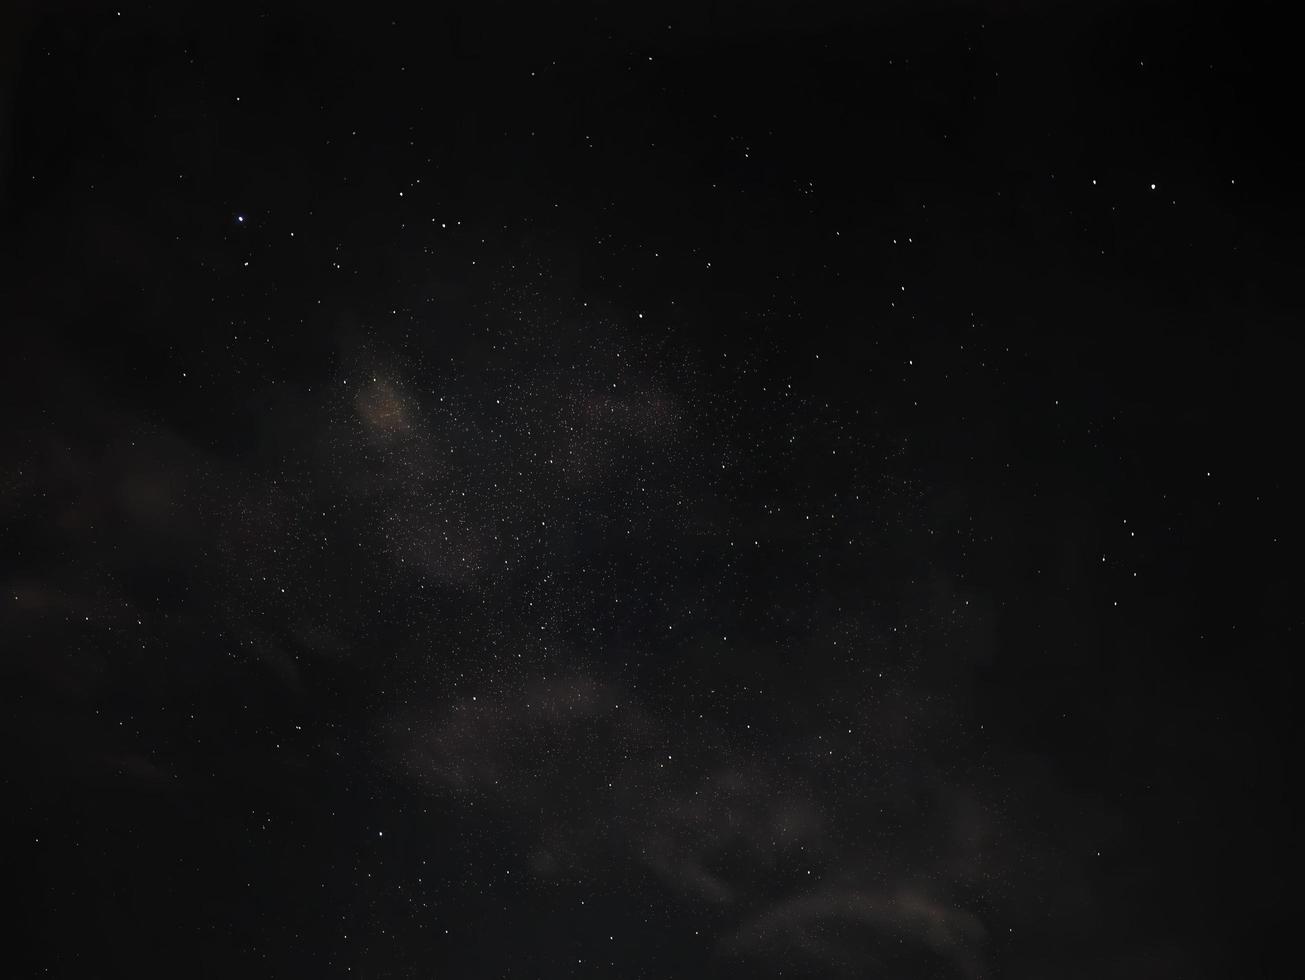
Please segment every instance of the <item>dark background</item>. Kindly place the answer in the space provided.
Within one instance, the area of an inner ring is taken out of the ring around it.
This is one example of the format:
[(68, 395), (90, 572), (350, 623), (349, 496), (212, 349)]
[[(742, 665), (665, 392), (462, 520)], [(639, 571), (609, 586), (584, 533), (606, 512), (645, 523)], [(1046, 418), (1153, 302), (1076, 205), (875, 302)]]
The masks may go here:
[(1289, 652), (1297, 632), (1295, 493), (1301, 208), (1290, 37), (1272, 8), (1169, 3), (362, 5), (20, 4), (0, 19), (4, 451), (0, 556), (4, 832), (11, 976), (714, 977), (1249, 977), (1287, 952)]

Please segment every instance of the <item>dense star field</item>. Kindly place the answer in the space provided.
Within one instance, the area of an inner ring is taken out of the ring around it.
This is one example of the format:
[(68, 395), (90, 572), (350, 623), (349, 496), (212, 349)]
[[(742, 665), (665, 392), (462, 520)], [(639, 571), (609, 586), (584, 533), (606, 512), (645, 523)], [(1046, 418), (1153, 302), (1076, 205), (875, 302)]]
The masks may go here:
[(1262, 976), (1287, 940), (1288, 653), (1299, 641), (1297, 497), (1287, 478), (1298, 450), (1300, 203), (1282, 31), (1249, 11), (1174, 3), (711, 3), (332, 5), (23, 2), (0, 16), (3, 478), (0, 482), (0, 707), (8, 977), (1190, 978)]

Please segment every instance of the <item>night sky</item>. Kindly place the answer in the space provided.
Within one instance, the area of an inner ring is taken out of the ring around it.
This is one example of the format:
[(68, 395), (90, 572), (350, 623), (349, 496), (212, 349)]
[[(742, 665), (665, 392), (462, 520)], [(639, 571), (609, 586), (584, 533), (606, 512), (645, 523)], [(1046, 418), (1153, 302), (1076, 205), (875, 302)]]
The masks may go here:
[(0, 724), (6, 976), (282, 978), (1179, 978), (1264, 976), (1289, 939), (1289, 655), (1300, 639), (1298, 508), (1301, 220), (1291, 36), (1253, 8), (1153, 2), (512, 4), (134, 3), (17, 2), (0, 15)]

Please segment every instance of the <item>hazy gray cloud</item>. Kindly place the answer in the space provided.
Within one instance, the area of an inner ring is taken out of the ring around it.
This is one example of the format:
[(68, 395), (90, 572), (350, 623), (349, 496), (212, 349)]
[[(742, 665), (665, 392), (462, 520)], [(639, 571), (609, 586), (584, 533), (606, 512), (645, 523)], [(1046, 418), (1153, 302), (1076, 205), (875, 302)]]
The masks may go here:
[[(725, 909), (733, 925), (719, 937), (718, 953), (729, 958), (765, 957), (776, 950), (813, 959), (831, 969), (872, 964), (883, 949), (910, 943), (968, 976), (978, 972), (985, 929), (975, 915), (944, 898), (983, 864), (984, 810), (958, 788), (944, 783), (935, 811), (921, 828), (900, 829), (877, 849), (872, 828), (850, 828), (827, 789), (816, 788), (813, 772), (770, 755), (753, 753), (708, 724), (673, 730), (628, 691), (583, 674), (541, 678), (518, 689), (469, 695), (430, 711), (402, 711), (386, 724), (395, 764), (409, 779), (455, 806), (496, 806), (536, 839), (527, 868), (538, 875), (602, 876), (613, 866), (634, 861), (683, 901)], [(858, 784), (857, 792), (890, 807), (899, 785)], [(910, 782), (923, 792), (934, 777), (924, 770)], [(758, 908), (756, 895), (777, 896)]]
[(761, 956), (794, 949), (813, 959), (838, 967), (856, 966), (876, 958), (880, 944), (888, 948), (907, 942), (922, 945), (952, 964), (964, 976), (979, 974), (978, 945), (986, 934), (978, 917), (937, 900), (915, 886), (904, 886), (890, 892), (823, 887), (780, 901), (747, 921), (721, 942), (721, 951), (729, 955)]

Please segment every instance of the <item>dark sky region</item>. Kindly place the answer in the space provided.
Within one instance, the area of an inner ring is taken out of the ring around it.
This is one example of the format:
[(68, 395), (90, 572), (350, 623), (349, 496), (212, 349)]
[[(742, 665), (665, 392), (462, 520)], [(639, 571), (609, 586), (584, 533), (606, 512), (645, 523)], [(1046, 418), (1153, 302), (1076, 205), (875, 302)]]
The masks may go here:
[(6, 976), (284, 978), (1188, 978), (1264, 976), (1291, 944), (1290, 652), (1300, 640), (1298, 508), (1301, 192), (1294, 136), (1295, 43), (1271, 7), (1153, 2), (374, 4), (51, 3), (8, 5), (0, 23), (0, 398), (0, 675)]

